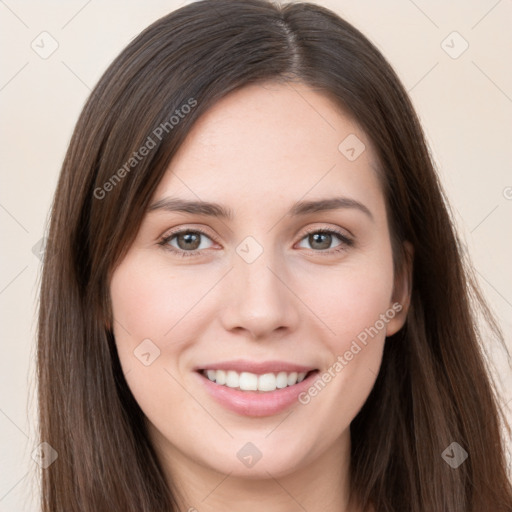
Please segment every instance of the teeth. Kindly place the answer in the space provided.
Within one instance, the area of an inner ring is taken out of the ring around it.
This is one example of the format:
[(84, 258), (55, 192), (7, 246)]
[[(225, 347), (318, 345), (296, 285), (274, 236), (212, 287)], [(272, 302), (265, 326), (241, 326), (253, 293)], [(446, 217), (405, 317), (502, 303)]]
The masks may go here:
[(258, 390), (263, 391), (274, 391), (276, 388), (276, 378), (275, 374), (271, 373), (267, 373), (267, 374), (260, 375), (258, 378)]
[(207, 370), (203, 372), (210, 381), (215, 382), (220, 385), (224, 385), (231, 388), (238, 388), (244, 391), (259, 391), (268, 392), (294, 385), (305, 380), (306, 372), (296, 373), (298, 372), (290, 372), (268, 373), (259, 375), (248, 372), (243, 372), (239, 373), (231, 370), (227, 371), (221, 370)]
[(289, 373), (287, 377), (287, 383), (288, 385), (292, 385), (296, 383), (297, 381), (298, 373), (296, 372), (291, 372), (293, 373)]
[(281, 389), (285, 387), (287, 387), (288, 383), (287, 382), (288, 380), (286, 372), (280, 372), (277, 374), (276, 381), (276, 387)]
[(234, 371), (227, 371), (226, 374), (225, 385), (228, 387), (235, 388), (239, 387), (239, 382), (240, 378), (238, 373)]
[(226, 375), (225, 371), (221, 370), (219, 370), (215, 372), (215, 380), (218, 384), (225, 385), (226, 383)]
[(241, 372), (239, 379), (239, 385), (240, 389), (247, 390), (258, 390), (258, 376), (254, 374), (246, 372)]

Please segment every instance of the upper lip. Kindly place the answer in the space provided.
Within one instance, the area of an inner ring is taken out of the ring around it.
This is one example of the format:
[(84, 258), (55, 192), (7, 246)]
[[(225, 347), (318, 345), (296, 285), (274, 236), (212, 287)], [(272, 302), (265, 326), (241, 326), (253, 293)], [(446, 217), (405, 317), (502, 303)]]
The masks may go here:
[(300, 373), (315, 370), (314, 367), (302, 365), (284, 361), (273, 360), (269, 361), (252, 361), (240, 359), (237, 360), (225, 361), (199, 366), (195, 368), (196, 371), (205, 370), (232, 370), (239, 373), (244, 372), (259, 374), (285, 372), (289, 373), (294, 372)]

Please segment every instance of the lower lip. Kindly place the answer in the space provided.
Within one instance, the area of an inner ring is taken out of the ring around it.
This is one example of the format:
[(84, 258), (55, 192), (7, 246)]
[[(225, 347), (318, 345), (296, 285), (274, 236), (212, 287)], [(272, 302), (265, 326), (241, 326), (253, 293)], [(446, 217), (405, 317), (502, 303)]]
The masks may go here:
[(208, 392), (216, 401), (227, 409), (241, 415), (248, 416), (259, 417), (270, 416), (282, 412), (298, 401), (298, 395), (303, 392), (311, 385), (318, 373), (317, 370), (308, 375), (303, 381), (292, 386), (269, 392), (244, 391), (217, 384), (210, 380), (200, 372), (196, 372)]

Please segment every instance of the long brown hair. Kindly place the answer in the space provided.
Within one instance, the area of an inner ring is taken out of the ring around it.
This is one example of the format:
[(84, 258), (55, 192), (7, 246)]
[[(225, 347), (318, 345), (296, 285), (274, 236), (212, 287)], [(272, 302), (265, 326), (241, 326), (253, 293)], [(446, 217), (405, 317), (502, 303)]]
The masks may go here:
[[(404, 269), (403, 240), (414, 246), (412, 300), (405, 327), (386, 341), (381, 369), (371, 395), (351, 425), (351, 491), (353, 499), (365, 510), (372, 504), (377, 511), (484, 512), (512, 511), (512, 492), (506, 469), (500, 409), (481, 348), (482, 335), (477, 328), (477, 313), (482, 310), (498, 340), (502, 335), (481, 297), (459, 241), (417, 117), (401, 82), (375, 46), (350, 24), (325, 8), (303, 2), (279, 6), (263, 0), (206, 0), (190, 4), (156, 21), (127, 46), (103, 75), (84, 106), (66, 154), (52, 208), (41, 286), (38, 333), (38, 385), (40, 437), (58, 453), (58, 459), (42, 471), (42, 512), (148, 512), (178, 510), (174, 493), (168, 484), (146, 432), (143, 413), (130, 392), (120, 366), (113, 337), (109, 289), (110, 275), (135, 237), (149, 201), (172, 158), (197, 119), (225, 94), (251, 83), (299, 81), (328, 96), (357, 121), (376, 147), (392, 236), (395, 271)], [(454, 441), (470, 455), (456, 470), (443, 460), (442, 453)], [(139, 148), (151, 145), (144, 157)]]

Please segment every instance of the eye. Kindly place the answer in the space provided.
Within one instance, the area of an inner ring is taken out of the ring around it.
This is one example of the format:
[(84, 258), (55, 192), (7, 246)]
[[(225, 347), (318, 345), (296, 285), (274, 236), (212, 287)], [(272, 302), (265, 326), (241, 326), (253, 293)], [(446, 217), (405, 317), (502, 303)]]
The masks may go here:
[(183, 230), (172, 233), (164, 237), (158, 244), (162, 246), (168, 250), (181, 256), (193, 256), (197, 254), (202, 250), (210, 248), (208, 245), (205, 246), (202, 239), (212, 240), (206, 233), (198, 229), (186, 229), (188, 230)]
[[(315, 252), (323, 252), (330, 254), (345, 250), (349, 247), (353, 246), (354, 241), (340, 231), (329, 228), (323, 228), (321, 229), (310, 229), (307, 233), (301, 240), (301, 242), (306, 241)], [(332, 249), (331, 244), (337, 240), (338, 244), (333, 247)]]
[[(199, 229), (185, 229), (168, 234), (161, 239), (158, 244), (167, 250), (179, 256), (187, 257), (199, 255), (204, 250), (212, 247), (203, 243), (205, 239), (213, 242), (212, 238), (203, 231)], [(345, 250), (354, 245), (354, 241), (350, 238), (340, 231), (330, 228), (310, 229), (299, 243), (308, 242), (312, 251), (327, 255), (331, 255)], [(332, 243), (338, 241), (337, 245), (332, 248)]]

